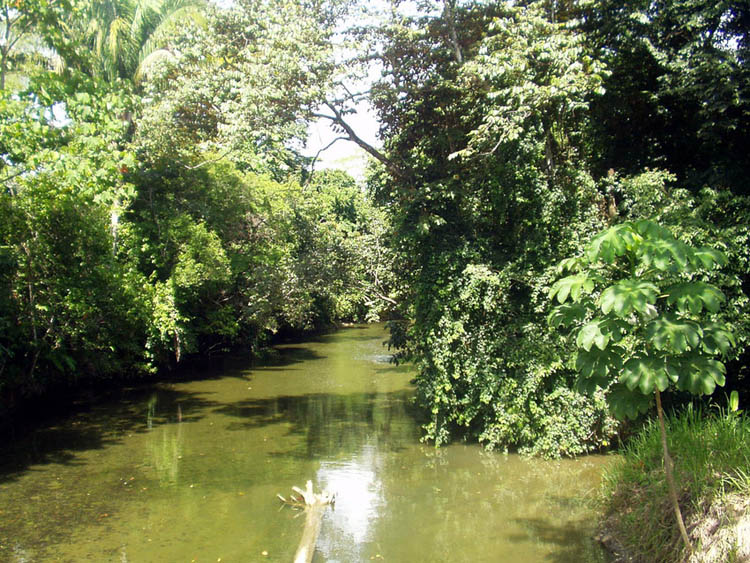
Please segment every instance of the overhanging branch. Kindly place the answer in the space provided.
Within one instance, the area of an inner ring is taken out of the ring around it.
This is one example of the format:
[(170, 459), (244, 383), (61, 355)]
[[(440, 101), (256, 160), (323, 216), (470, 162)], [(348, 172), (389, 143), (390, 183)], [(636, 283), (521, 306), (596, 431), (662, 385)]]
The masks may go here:
[(341, 140), (349, 140), (349, 137), (338, 137), (334, 139), (324, 147), (317, 151), (311, 162), (309, 174), (305, 183), (306, 186), (312, 178), (314, 171), (314, 167), (318, 159), (321, 154), (332, 146), (337, 142)]
[(322, 114), (318, 113), (312, 114), (316, 117), (327, 119), (339, 127), (346, 133), (348, 140), (354, 142), (386, 167), (390, 172), (396, 176), (401, 176), (403, 175), (399, 169), (392, 160), (376, 148), (359, 137), (350, 125), (344, 120), (342, 112), (331, 103), (327, 102), (325, 104), (331, 111), (333, 115)]

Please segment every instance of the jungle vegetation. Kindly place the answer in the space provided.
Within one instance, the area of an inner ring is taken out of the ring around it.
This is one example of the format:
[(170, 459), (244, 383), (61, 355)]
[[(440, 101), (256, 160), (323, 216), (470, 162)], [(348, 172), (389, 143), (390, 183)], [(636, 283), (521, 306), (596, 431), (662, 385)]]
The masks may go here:
[[(0, 13), (0, 393), (4, 409), (27, 397), (89, 382), (146, 376), (194, 356), (239, 349), (255, 352), (281, 331), (317, 329), (343, 321), (390, 320), (390, 345), (399, 359), (415, 363), (417, 399), (428, 415), (424, 437), (439, 445), (456, 438), (476, 440), (488, 447), (550, 456), (575, 455), (606, 448), (629, 429), (610, 414), (637, 416), (650, 408), (637, 394), (660, 390), (669, 406), (685, 403), (689, 392), (746, 391), (750, 252), (747, 132), (750, 119), (750, 7), (740, 0), (570, 0), (382, 2), (378, 17), (362, 15), (372, 3), (342, 0), (240, 0), (218, 4), (197, 0), (3, 0)], [(372, 156), (366, 187), (342, 171), (320, 170), (302, 152), (308, 124), (322, 119)], [(367, 144), (350, 120), (354, 105), (367, 100), (379, 117), (381, 145)], [(599, 276), (560, 286), (564, 271)], [(687, 375), (662, 366), (674, 356)], [(653, 235), (642, 253), (635, 242)], [(583, 329), (566, 329), (576, 319)]]

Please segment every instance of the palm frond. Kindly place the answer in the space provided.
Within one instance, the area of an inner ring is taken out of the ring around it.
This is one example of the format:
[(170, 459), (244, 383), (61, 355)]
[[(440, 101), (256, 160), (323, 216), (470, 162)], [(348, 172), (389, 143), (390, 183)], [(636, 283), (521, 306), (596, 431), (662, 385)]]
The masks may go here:
[(173, 12), (165, 14), (159, 24), (150, 34), (146, 41), (143, 42), (138, 56), (138, 61), (142, 64), (149, 55), (153, 52), (164, 47), (166, 38), (175, 30), (178, 25), (183, 25), (187, 22), (191, 22), (198, 26), (202, 27), (206, 25), (206, 17), (203, 9), (195, 6), (185, 6)]
[(149, 78), (153, 70), (161, 62), (175, 59), (175, 55), (166, 49), (157, 49), (148, 54), (139, 64), (134, 76), (134, 80), (137, 85), (144, 80)]

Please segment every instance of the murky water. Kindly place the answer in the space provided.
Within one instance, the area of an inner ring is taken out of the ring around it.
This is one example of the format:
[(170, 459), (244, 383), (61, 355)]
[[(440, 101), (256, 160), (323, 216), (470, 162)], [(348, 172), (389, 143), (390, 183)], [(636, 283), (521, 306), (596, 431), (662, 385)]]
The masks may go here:
[(152, 391), (132, 393), (115, 404), (102, 404), (42, 429), (3, 452), (0, 461), (0, 561), (121, 562), (216, 562), (291, 561), (305, 521), (291, 509), (280, 507), (275, 493), (287, 494), (293, 485), (303, 486), (307, 479), (338, 494), (335, 509), (326, 509), (314, 561), (471, 562), (601, 562), (607, 559), (591, 538), (593, 519), (588, 500), (597, 487), (604, 456), (552, 462), (488, 453), (473, 445), (454, 445), (437, 450), (419, 442), (419, 423), (413, 407), (409, 368), (389, 365), (381, 344), (386, 335), (381, 326), (351, 328), (301, 344), (280, 346), (278, 359), (259, 367), (226, 370), (208, 379), (159, 386)]

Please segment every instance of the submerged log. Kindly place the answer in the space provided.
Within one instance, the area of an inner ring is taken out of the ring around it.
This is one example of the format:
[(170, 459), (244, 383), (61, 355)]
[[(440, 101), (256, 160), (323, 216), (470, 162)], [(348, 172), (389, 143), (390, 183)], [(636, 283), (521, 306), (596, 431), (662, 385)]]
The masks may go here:
[(281, 495), (277, 494), (282, 503), (297, 509), (304, 509), (306, 517), (302, 536), (294, 558), (294, 563), (311, 563), (320, 529), (323, 514), (326, 506), (334, 504), (336, 496), (324, 491), (318, 494), (314, 493), (312, 481), (308, 480), (305, 491), (297, 487), (292, 487), (293, 493), (288, 500)]

